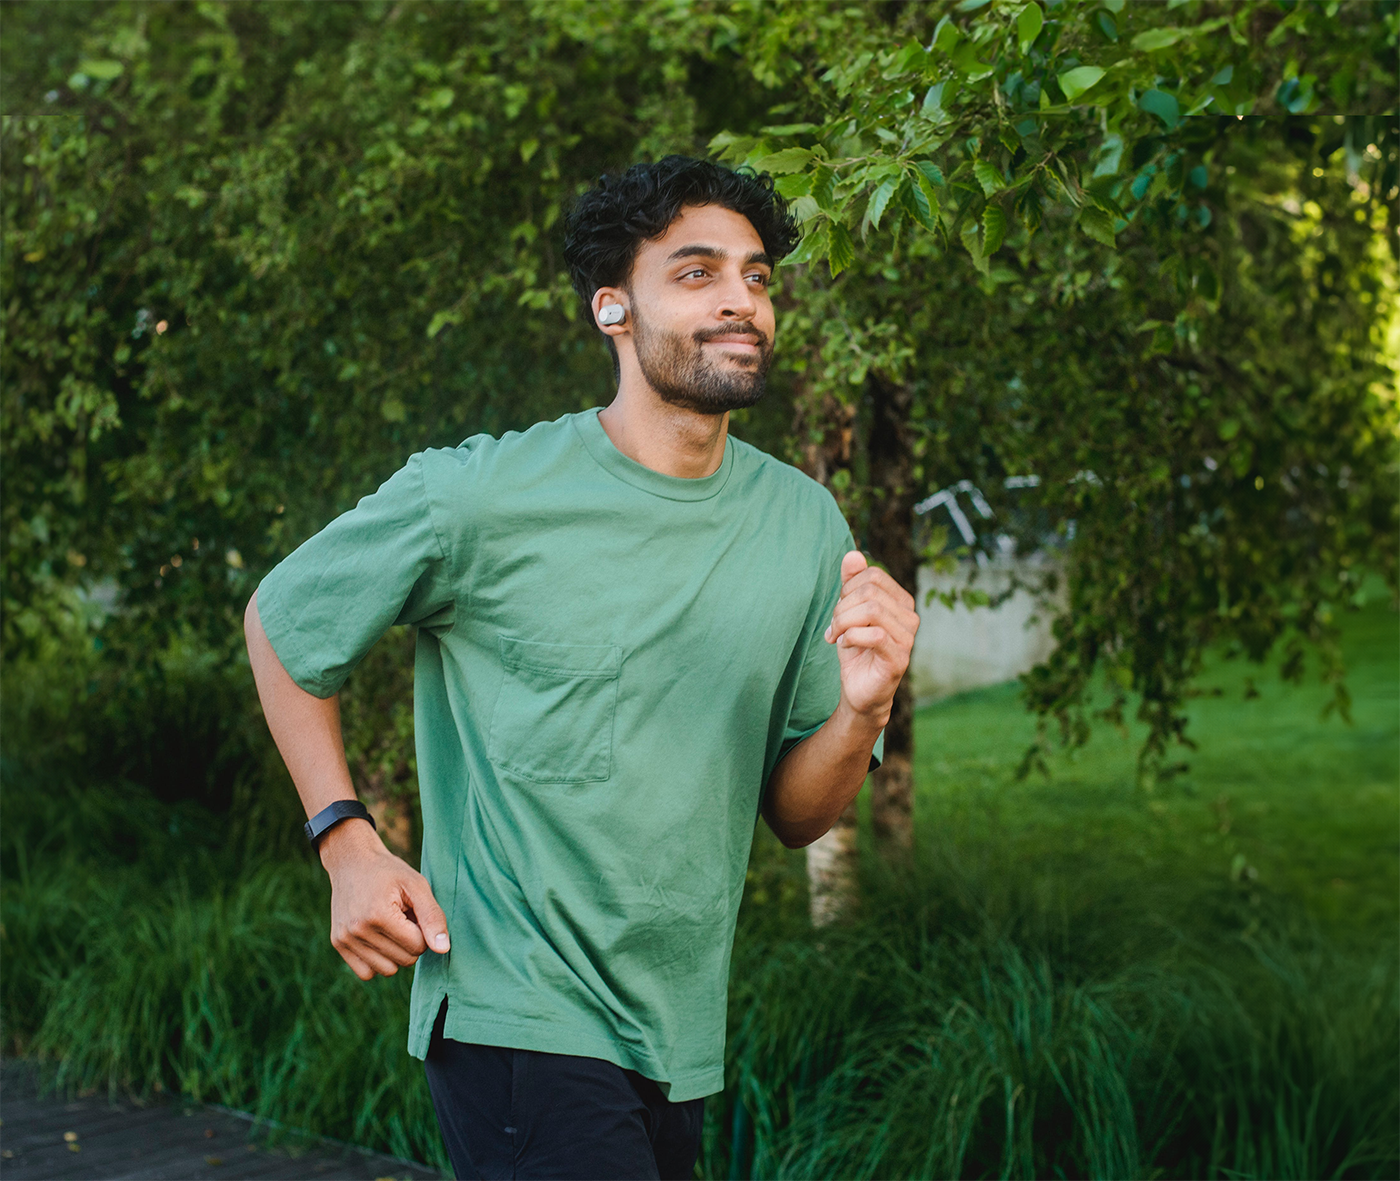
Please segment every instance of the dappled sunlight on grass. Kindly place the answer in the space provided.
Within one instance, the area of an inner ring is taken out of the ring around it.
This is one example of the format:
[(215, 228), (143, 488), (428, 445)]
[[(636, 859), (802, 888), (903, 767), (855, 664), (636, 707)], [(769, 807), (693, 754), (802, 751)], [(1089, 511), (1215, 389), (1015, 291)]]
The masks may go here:
[[(1135, 758), (1144, 728), (1130, 725), (1127, 735), (1099, 725), (1087, 747), (1052, 758), (1050, 779), (1035, 773), (1017, 783), (1013, 771), (1034, 733), (1034, 722), (1019, 709), (1016, 684), (969, 692), (921, 711), (917, 719), (917, 813), (920, 841), (969, 871), (1017, 864), (1049, 906), (1105, 909), (1183, 931), (1215, 928), (1225, 915), (1249, 917), (1237, 905), (1287, 910), (1291, 922), (1314, 921), (1335, 941), (1366, 943), (1379, 934), (1393, 939), (1400, 905), (1400, 676), (1397, 672), (1397, 618), (1386, 606), (1377, 603), (1348, 619), (1345, 641), (1354, 722), (1319, 716), (1330, 691), (1313, 681), (1299, 686), (1280, 683), (1275, 668), (1213, 658), (1200, 681), (1207, 695), (1192, 702), (1189, 733), (1200, 750), (1179, 752), (1190, 768), (1146, 793), (1135, 785)], [(1246, 699), (1245, 678), (1252, 676), (1258, 696)]]

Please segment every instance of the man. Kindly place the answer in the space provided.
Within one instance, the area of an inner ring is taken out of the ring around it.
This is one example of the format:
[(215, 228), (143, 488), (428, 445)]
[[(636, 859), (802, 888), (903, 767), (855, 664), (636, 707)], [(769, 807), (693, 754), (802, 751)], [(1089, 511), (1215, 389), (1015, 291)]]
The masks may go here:
[(323, 831), (317, 848), (332, 881), (332, 943), (362, 980), (416, 962), (408, 1050), (424, 1060), (436, 1112), (458, 1177), (684, 1177), (694, 1170), (704, 1096), (721, 1089), (728, 964), (756, 816), (792, 848), (822, 836), (857, 792), (870, 766), (919, 623), (911, 596), (861, 556), (832, 497), (802, 473), (728, 436), (728, 413), (761, 397), (776, 325), (768, 289), (775, 262), (794, 246), (795, 228), (770, 180), (675, 156), (604, 180), (571, 213), (565, 254), (575, 285), (613, 353), (618, 394), (608, 407), (414, 456), (378, 490), (303, 545), (265, 578), (246, 611), (248, 646), (265, 715), (314, 826), (333, 819), (354, 797), (339, 733), (337, 692), (350, 670), (391, 624), (416, 624), (415, 722), (423, 822), (422, 875), (385, 849), (372, 826), (352, 816)]

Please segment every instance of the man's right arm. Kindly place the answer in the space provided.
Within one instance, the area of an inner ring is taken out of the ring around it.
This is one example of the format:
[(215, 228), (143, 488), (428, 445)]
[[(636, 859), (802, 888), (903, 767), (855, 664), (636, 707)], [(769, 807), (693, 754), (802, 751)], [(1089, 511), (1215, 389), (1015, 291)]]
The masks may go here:
[[(428, 949), (443, 953), (450, 948), (445, 918), (425, 877), (387, 849), (373, 827), (354, 818), (339, 822), (322, 836), (317, 849), (332, 882), (332, 944), (361, 979), (394, 974)], [(338, 694), (322, 699), (301, 688), (283, 666), (263, 628), (254, 593), (245, 612), (245, 636), (252, 670), (268, 726), (310, 818), (336, 800), (356, 798), (344, 751)]]

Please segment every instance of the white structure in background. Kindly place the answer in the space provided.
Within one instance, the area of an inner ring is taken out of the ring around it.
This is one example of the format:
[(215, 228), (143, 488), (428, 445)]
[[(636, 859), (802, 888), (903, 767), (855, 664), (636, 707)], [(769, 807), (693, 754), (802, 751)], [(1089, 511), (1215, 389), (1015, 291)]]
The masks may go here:
[[(1046, 658), (1055, 646), (1049, 625), (1055, 602), (1042, 607), (1027, 590), (1018, 590), (997, 607), (945, 607), (938, 600), (925, 604), (929, 590), (950, 591), (972, 586), (994, 598), (1009, 589), (1014, 578), (1034, 584), (1056, 558), (1045, 550), (1017, 559), (1011, 537), (998, 536), (998, 554), (992, 558), (980, 550), (951, 575), (938, 575), (928, 566), (918, 572), (918, 604), (921, 620), (911, 660), (911, 679), (916, 705), (963, 690), (1008, 681)], [(806, 848), (811, 920), (818, 928), (835, 919), (855, 895), (856, 830), (851, 818), (843, 816), (832, 829)], [(979, 519), (990, 521), (995, 514), (979, 489), (966, 479), (923, 500), (913, 510), (921, 515), (943, 507), (969, 547), (977, 543), (972, 521), (957, 498), (964, 496)], [(1010, 489), (1038, 486), (1037, 476), (1008, 477), (1004, 486)]]
[[(1050, 629), (1052, 607), (1042, 607), (1029, 592), (1020, 588), (998, 607), (969, 608), (960, 603), (947, 608), (938, 599), (925, 603), (931, 589), (946, 592), (972, 586), (995, 598), (1009, 588), (1014, 577), (1033, 582), (1055, 558), (1043, 551), (1017, 559), (1010, 537), (1000, 539), (1001, 555), (991, 558), (979, 551), (975, 561), (964, 561), (954, 574), (936, 575), (930, 566), (919, 569), (918, 600), (921, 621), (911, 661), (912, 689), (919, 705), (962, 690), (1009, 681), (1046, 658), (1055, 645)], [(973, 524), (957, 498), (965, 495), (973, 513), (987, 521), (994, 515), (981, 492), (966, 479), (937, 493), (914, 506), (919, 515), (943, 507), (968, 546), (977, 541)], [(1034, 487), (1040, 482), (1036, 476), (1008, 477), (1007, 488)]]

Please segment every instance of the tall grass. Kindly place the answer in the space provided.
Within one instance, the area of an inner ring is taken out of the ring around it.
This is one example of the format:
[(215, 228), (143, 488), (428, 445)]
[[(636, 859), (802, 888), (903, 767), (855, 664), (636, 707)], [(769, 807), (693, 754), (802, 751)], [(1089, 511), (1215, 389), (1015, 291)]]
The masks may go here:
[[(1118, 774), (1110, 742), (1082, 754), (1050, 784), (1009, 781), (1027, 722), (1010, 692), (990, 689), (920, 712), (920, 859), (906, 865), (865, 864), (860, 909), (848, 923), (813, 933), (807, 925), (803, 863), (760, 829), (733, 959), (725, 1092), (708, 1100), (700, 1171), (708, 1177), (1400, 1177), (1400, 988), (1395, 921), (1396, 742), (1395, 616), (1372, 611), (1351, 632), (1356, 726), (1318, 730), (1307, 694), (1263, 685), (1262, 698), (1199, 704), (1204, 749), (1188, 782), (1144, 800)], [(421, 1065), (405, 1052), (410, 973), (361, 984), (329, 945), (327, 877), (298, 837), (296, 795), (238, 719), (192, 728), (184, 745), (158, 746), (184, 713), (127, 721), (142, 703), (198, 698), (219, 714), (229, 696), (202, 662), (170, 658), (163, 692), (112, 707), (78, 736), (63, 704), (67, 672), (19, 692), (8, 674), (4, 706), (7, 759), (0, 761), (0, 1027), (4, 1050), (42, 1056), (59, 1087), (176, 1091), (447, 1168)], [(179, 776), (211, 744), (219, 767), (181, 799)]]
[[(1259, 935), (1232, 951), (1181, 944), (1173, 955), (1096, 971), (1104, 933), (1042, 928), (1023, 916), (1001, 925), (967, 902), (968, 888), (948, 865), (931, 863), (865, 882), (864, 908), (855, 922), (814, 933), (803, 928), (798, 907), (747, 910), (734, 957), (727, 1092), (710, 1100), (702, 1165), (706, 1176), (805, 1177), (1381, 1177), (1398, 1175), (1397, 975), (1388, 952), (1367, 962), (1341, 957), (1320, 941)], [(226, 854), (199, 824), (187, 835), (145, 815), (146, 849), (102, 848), (100, 826), (120, 815), (100, 793), (35, 788), (6, 787), (3, 1001), (7, 1045), (49, 1059), (59, 1086), (178, 1091), (446, 1167), (421, 1068), (404, 1050), (409, 974), (360, 984), (327, 942), (328, 887), (316, 862)], [(41, 846), (46, 819), (83, 828), (87, 857)]]
[[(148, 822), (149, 844), (132, 860), (129, 846), (102, 846), (101, 822), (114, 816), (109, 793), (55, 789), (40, 795), (7, 783), (3, 894), (3, 1005), (5, 1049), (35, 1055), (50, 1064), (45, 1082), (63, 1089), (179, 1093), (193, 1100), (217, 1102), (400, 1155), (447, 1165), (420, 1065), (405, 1052), (410, 973), (362, 984), (343, 963), (328, 941), (329, 887), (323, 871), (315, 860), (249, 859), (241, 852), (212, 847), (217, 817), (198, 824), (189, 807), (179, 810), (188, 830)], [(41, 846), (44, 817), (83, 829), (88, 857), (56, 850), (26, 851), (26, 836)], [(130, 787), (119, 798), (137, 813), (162, 810)]]
[(741, 942), (736, 954), (730, 1090), (713, 1113), (704, 1160), (710, 1175), (784, 1177), (1386, 1177), (1400, 1174), (1397, 973), (1389, 949), (1371, 962), (1340, 958), (1320, 941), (1261, 934), (1229, 950), (1179, 947), (1174, 955), (1099, 975), (1058, 943), (1062, 932), (1006, 931), (958, 907), (942, 869), (927, 866), (907, 877), (866, 883), (864, 916), (841, 928), (765, 944)]

